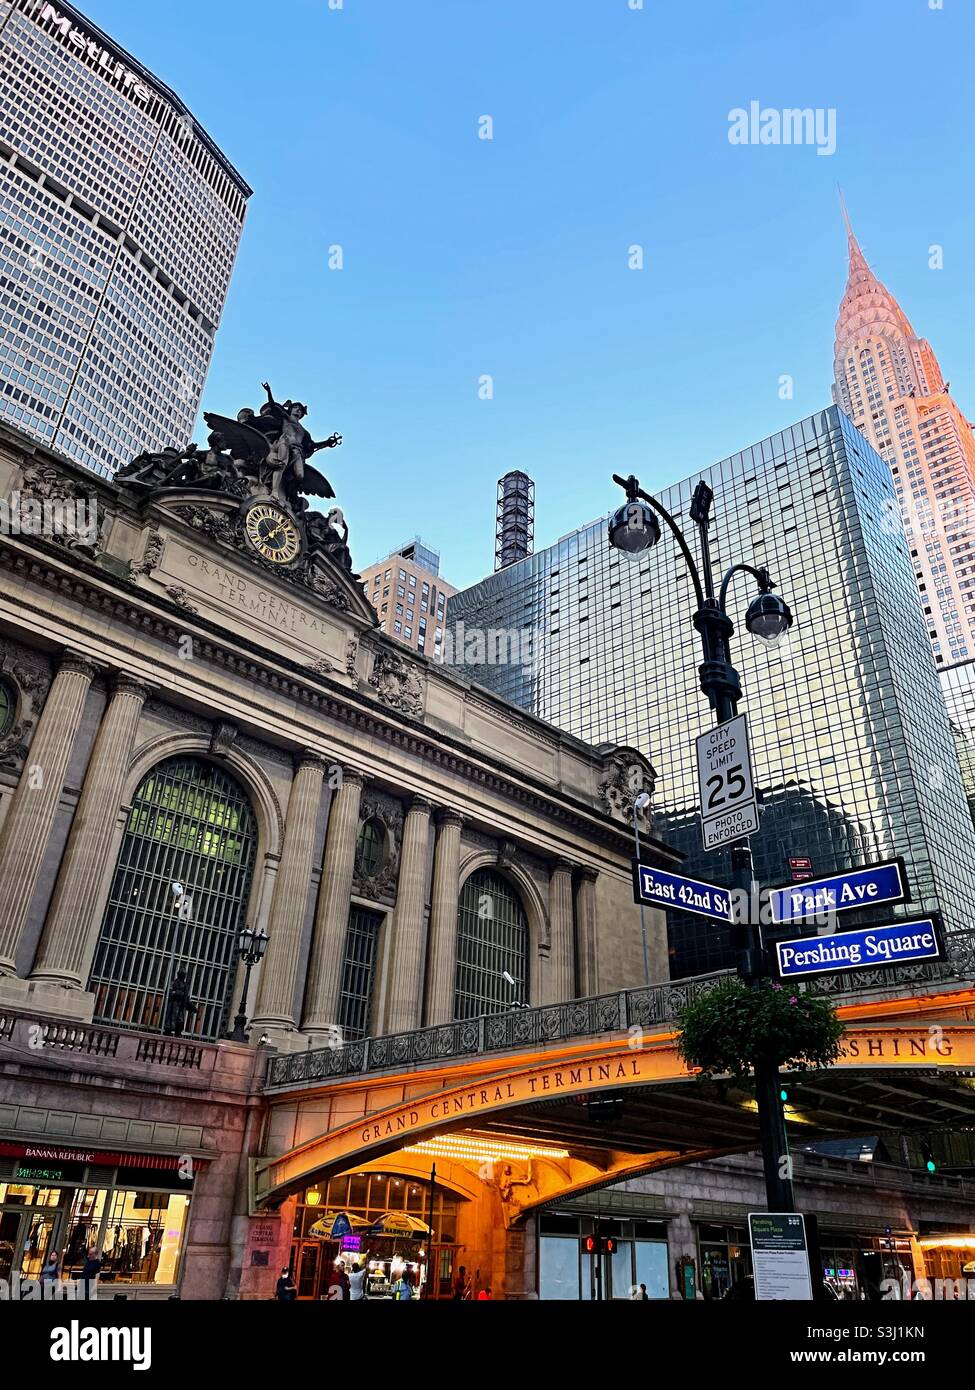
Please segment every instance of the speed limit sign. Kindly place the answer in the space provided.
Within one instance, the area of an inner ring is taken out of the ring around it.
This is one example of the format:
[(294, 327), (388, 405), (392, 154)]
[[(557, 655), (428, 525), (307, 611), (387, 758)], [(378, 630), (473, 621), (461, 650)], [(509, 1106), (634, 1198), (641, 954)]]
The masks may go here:
[(700, 735), (696, 741), (703, 842), (705, 850), (715, 849), (758, 831), (759, 821), (749, 750), (746, 715), (740, 715)]

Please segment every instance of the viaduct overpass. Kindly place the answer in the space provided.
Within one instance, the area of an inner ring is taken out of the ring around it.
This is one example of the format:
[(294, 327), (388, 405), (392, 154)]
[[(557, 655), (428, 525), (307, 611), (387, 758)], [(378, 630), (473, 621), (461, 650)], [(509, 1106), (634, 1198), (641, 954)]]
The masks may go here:
[[(293, 1196), (342, 1172), (381, 1168), (423, 1176), (434, 1156), (444, 1183), (470, 1199), (487, 1183), (506, 1229), (540, 1206), (658, 1169), (758, 1149), (757, 1113), (748, 1087), (728, 1081), (707, 1081), (690, 1073), (677, 1053), (674, 1019), (686, 1002), (724, 977), (710, 976), (498, 1015), (270, 1059), (265, 1091), (267, 1118), (261, 1156), (251, 1163), (251, 1211), (272, 1211)], [(836, 996), (845, 1031), (842, 1057), (829, 1070), (789, 1075), (788, 1131), (793, 1144), (843, 1136), (958, 1128), (975, 1122), (975, 988), (938, 967), (921, 966), (912, 982), (879, 970), (871, 988)]]

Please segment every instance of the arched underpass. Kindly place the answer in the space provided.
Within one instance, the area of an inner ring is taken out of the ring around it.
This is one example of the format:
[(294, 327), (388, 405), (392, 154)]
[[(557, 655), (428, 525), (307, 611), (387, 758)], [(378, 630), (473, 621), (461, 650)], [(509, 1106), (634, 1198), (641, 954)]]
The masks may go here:
[[(285, 1217), (298, 1196), (340, 1174), (397, 1173), (425, 1180), (435, 1162), (440, 1183), (460, 1196), (473, 1232), (466, 1245), (486, 1250), (497, 1239), (516, 1245), (527, 1218), (540, 1207), (660, 1169), (758, 1149), (757, 1111), (747, 1085), (691, 1076), (679, 1057), (672, 1025), (652, 1031), (622, 1030), (465, 1056), (394, 1065), (333, 1079), (314, 1075), (319, 1063), (302, 1055), (293, 1070), (309, 1073), (293, 1082), (268, 1086), (264, 1155), (252, 1164), (252, 1215), (281, 1209)], [(787, 1127), (792, 1147), (818, 1139), (957, 1128), (975, 1122), (975, 998), (967, 990), (946, 996), (845, 1006), (843, 1054), (836, 1065), (822, 1072), (788, 1074)], [(509, 1288), (517, 1280), (508, 1251), (502, 1261)]]

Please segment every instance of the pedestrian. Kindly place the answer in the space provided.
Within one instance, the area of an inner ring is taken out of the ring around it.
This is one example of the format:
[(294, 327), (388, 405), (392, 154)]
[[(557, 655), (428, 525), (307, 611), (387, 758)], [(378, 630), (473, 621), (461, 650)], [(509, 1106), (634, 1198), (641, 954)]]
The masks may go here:
[(479, 1292), (477, 1296), (477, 1301), (493, 1301), (492, 1291), (490, 1286), (487, 1286)]
[(277, 1279), (275, 1298), (279, 1301), (295, 1301), (297, 1294), (297, 1290), (288, 1267), (284, 1267), (278, 1280)]
[(352, 1301), (357, 1301), (365, 1298), (365, 1287), (367, 1272), (358, 1263), (354, 1263), (349, 1278), (349, 1296)]
[(645, 1284), (640, 1284), (633, 1292), (631, 1295), (631, 1301), (648, 1301), (648, 1294)]
[(453, 1301), (462, 1301), (465, 1297), (465, 1291), (467, 1283), (466, 1272), (466, 1267), (460, 1265), (455, 1283), (452, 1297)]
[(40, 1276), (42, 1299), (53, 1299), (55, 1295), (55, 1286), (60, 1282), (59, 1258), (56, 1251), (52, 1251), (48, 1256), (42, 1268)]
[(86, 1253), (86, 1258), (82, 1267), (82, 1278), (84, 1286), (84, 1299), (89, 1300), (97, 1297), (97, 1281), (102, 1265), (102, 1261), (98, 1253), (96, 1245), (88, 1245)]
[(398, 1278), (392, 1286), (393, 1300), (403, 1301), (412, 1299), (413, 1295), (412, 1285), (406, 1276), (406, 1267), (404, 1266), (401, 1270)]

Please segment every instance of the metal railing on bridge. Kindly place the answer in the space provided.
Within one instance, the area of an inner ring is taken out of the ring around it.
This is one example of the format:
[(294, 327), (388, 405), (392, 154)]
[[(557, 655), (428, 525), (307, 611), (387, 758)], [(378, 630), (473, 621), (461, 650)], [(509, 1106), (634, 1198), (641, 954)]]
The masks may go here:
[[(334, 1045), (269, 1057), (265, 1089), (274, 1089), (346, 1076), (355, 1076), (416, 1064), (425, 1064), (613, 1031), (652, 1027), (673, 1022), (688, 1004), (734, 973), (727, 971), (548, 1005), (527, 1007), (431, 1027), (348, 1042), (337, 1038)], [(860, 971), (857, 976), (822, 976), (816, 980), (816, 991), (838, 997), (860, 995), (866, 991), (906, 992), (926, 983), (957, 977), (957, 973), (944, 965), (923, 963), (906, 968)]]

